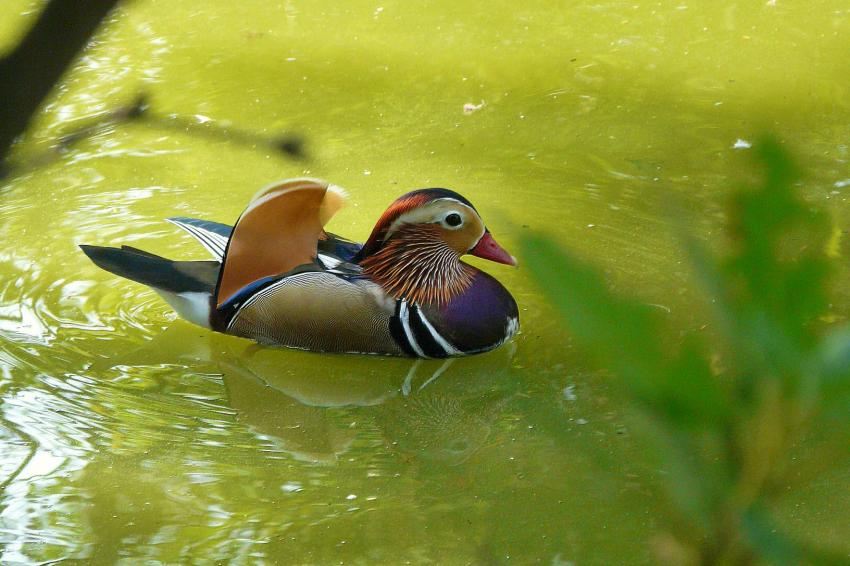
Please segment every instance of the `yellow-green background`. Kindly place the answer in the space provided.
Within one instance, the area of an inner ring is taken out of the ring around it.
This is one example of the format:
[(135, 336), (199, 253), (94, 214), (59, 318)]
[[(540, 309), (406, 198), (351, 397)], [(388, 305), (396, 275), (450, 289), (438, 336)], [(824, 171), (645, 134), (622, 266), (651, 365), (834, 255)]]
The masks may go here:
[[(524, 271), (476, 261), (510, 288), (520, 306), (523, 332), (511, 344), (493, 353), (450, 363), (322, 355), (259, 348), (241, 339), (215, 335), (177, 319), (153, 292), (100, 271), (78, 251), (77, 244), (130, 244), (171, 256), (204, 258), (203, 250), (161, 219), (178, 214), (232, 222), (257, 188), (276, 179), (305, 175), (326, 178), (350, 190), (352, 205), (333, 220), (332, 230), (362, 240), (384, 207), (407, 189), (450, 186), (472, 200), (497, 238), (510, 250), (524, 230), (542, 230), (604, 270), (611, 286), (668, 312), (673, 328), (712, 328), (676, 234), (678, 222), (721, 251), (725, 195), (755, 176), (747, 143), (768, 129), (777, 135), (807, 172), (802, 188), (809, 201), (828, 210), (841, 231), (847, 226), (850, 183), (850, 9), (843, 1), (515, 2), (218, 1), (134, 0), (115, 13), (49, 102), (15, 156), (26, 164), (63, 132), (146, 91), (155, 110), (266, 133), (299, 132), (308, 140), (309, 162), (288, 161), (266, 151), (139, 124), (122, 125), (88, 139), (57, 160), (5, 181), (0, 193), (0, 373), (3, 495), (0, 504), (0, 562), (74, 560), (80, 563), (234, 563), (649, 564), (672, 516), (661, 487), (667, 472), (648, 450), (618, 389), (575, 348)], [(788, 531), (801, 538), (850, 550), (848, 466), (837, 462), (790, 486), (776, 510)], [(6, 0), (0, 6), (0, 50), (12, 46), (36, 15), (41, 2)], [(850, 274), (838, 271), (832, 317), (846, 319)], [(466, 115), (464, 104), (484, 105)]]

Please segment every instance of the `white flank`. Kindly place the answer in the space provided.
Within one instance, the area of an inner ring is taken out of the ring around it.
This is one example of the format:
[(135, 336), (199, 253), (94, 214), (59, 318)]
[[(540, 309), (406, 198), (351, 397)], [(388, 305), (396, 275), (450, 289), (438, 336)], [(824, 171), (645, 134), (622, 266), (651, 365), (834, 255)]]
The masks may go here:
[(211, 297), (210, 293), (198, 292), (191, 292), (175, 293), (158, 289), (154, 289), (181, 317), (188, 321), (205, 328), (211, 328), (209, 321), (210, 309), (210, 301)]

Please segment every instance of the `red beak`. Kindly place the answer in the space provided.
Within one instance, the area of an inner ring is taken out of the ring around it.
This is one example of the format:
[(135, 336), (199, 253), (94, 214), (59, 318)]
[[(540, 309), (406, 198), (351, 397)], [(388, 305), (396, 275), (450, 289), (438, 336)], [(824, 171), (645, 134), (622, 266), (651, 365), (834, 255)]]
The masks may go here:
[(516, 259), (497, 243), (489, 232), (487, 231), (473, 248), (468, 252), (472, 255), (499, 263), (515, 266), (517, 265)]

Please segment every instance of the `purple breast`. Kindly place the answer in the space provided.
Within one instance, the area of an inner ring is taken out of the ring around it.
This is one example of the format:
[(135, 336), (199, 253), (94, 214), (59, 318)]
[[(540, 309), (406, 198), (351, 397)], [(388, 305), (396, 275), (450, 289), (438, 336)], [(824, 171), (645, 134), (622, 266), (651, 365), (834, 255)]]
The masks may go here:
[[(472, 285), (463, 293), (440, 307), (426, 310), (426, 314), (440, 334), (451, 342), (455, 347), (469, 353), (491, 349), (505, 340), (508, 330), (518, 322), (518, 311), (516, 303), (511, 295), (496, 279), (485, 273), (478, 271), (474, 278)], [(515, 322), (511, 324), (512, 318)]]

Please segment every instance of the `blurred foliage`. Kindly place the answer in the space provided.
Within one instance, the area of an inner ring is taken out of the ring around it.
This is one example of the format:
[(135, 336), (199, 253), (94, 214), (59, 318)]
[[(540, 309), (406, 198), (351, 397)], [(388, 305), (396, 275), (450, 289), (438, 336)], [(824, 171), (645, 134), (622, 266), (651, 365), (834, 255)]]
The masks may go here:
[(668, 340), (658, 312), (635, 300), (617, 296), (608, 291), (601, 274), (541, 235), (524, 239), (523, 252), (532, 273), (579, 344), (615, 374), (648, 418), (653, 442), (665, 464), (667, 485), (676, 515), (669, 532), (653, 542), (658, 560), (679, 564), (848, 564), (847, 556), (816, 549), (785, 535), (769, 511), (781, 487), (789, 485), (793, 466), (791, 450), (813, 424), (828, 418), (846, 418), (850, 391), (850, 328), (830, 329), (821, 321), (829, 305), (827, 280), (831, 271), (827, 251), (830, 234), (828, 218), (798, 198), (794, 186), (799, 172), (777, 142), (767, 138), (754, 148), (766, 171), (761, 186), (737, 191), (732, 199), (728, 230), (731, 247), (724, 258), (714, 258), (694, 239), (682, 237), (713, 311), (712, 333), (687, 333), (682, 340)]

